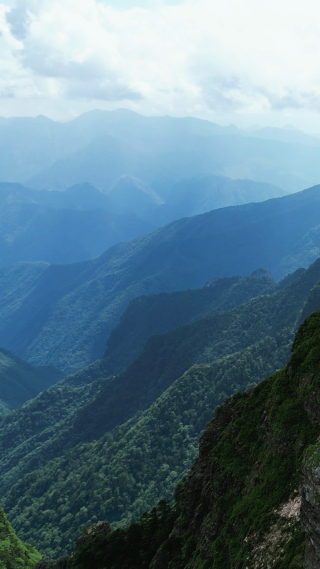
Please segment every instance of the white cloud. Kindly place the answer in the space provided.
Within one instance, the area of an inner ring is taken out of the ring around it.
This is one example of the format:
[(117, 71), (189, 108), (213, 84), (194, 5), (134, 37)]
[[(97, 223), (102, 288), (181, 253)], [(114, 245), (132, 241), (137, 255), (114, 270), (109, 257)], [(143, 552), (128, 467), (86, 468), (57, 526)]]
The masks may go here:
[(318, 64), (320, 8), (315, 0), (236, 0), (188, 0), (176, 5), (168, 5), (160, 0), (150, 0), (149, 7), (121, 10), (93, 0), (12, 0), (13, 6), (0, 5), (0, 114), (45, 111), (56, 116), (68, 116), (94, 107), (107, 108), (125, 106), (150, 114), (196, 115), (215, 119), (232, 117), (248, 121), (253, 116), (282, 117), (288, 123), (287, 115), (317, 118), (320, 108), (320, 68)]

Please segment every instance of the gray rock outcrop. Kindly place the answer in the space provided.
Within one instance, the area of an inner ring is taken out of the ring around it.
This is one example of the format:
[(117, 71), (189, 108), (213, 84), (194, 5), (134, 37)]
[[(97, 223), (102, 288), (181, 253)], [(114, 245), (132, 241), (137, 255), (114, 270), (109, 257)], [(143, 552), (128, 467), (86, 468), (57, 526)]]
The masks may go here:
[(301, 513), (301, 520), (306, 533), (306, 543), (305, 560), (304, 565), (305, 569), (320, 569), (320, 464), (314, 455), (305, 460), (303, 471), (302, 498)]

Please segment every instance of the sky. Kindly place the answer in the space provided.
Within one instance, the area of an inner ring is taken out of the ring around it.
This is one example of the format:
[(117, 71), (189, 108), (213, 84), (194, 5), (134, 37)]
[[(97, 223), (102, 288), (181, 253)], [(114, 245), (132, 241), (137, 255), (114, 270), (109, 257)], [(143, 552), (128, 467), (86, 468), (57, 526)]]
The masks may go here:
[(285, 126), (289, 124), (307, 131), (320, 133), (320, 4), (313, 0), (173, 0), (5, 0), (0, 1), (0, 117), (44, 114), (56, 120), (67, 120), (94, 108), (107, 109), (128, 108), (146, 115), (194, 116), (223, 124), (234, 124), (247, 128), (253, 125)]

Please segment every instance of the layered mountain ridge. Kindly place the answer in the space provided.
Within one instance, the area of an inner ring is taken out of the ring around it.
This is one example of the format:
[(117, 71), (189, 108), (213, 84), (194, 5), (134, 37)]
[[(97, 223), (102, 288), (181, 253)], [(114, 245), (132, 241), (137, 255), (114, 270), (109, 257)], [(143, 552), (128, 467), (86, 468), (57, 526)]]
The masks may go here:
[(55, 122), (45, 117), (3, 119), (0, 123), (0, 180), (10, 182), (20, 182), (37, 189), (50, 189), (61, 190), (78, 183), (88, 182), (102, 191), (108, 191), (122, 175), (133, 176), (164, 198), (161, 192), (170, 192), (171, 186), (180, 180), (200, 175), (212, 174), (272, 183), (288, 191), (298, 191), (319, 181), (319, 146), (317, 138), (300, 133), (273, 129), (267, 131), (244, 132), (232, 126), (226, 127), (194, 118), (146, 117), (125, 109), (113, 111), (91, 111), (67, 123)]
[(41, 392), (47, 389), (56, 383), (62, 378), (63, 374), (57, 369), (49, 367), (36, 367), (20, 359), (20, 358), (8, 351), (0, 348), (0, 413), (6, 413), (20, 407), (27, 401), (34, 398)]
[[(299, 191), (319, 178), (320, 139), (282, 129), (262, 129), (249, 133), (199, 120), (143, 117), (131, 112), (90, 112), (69, 123), (59, 124), (45, 118), (0, 120), (0, 177), (30, 185), (31, 189), (16, 183), (0, 183), (0, 369), (0, 504), (7, 513), (12, 528), (1, 510), (0, 561), (8, 569), (8, 551), (13, 569), (30, 569), (40, 555), (18, 540), (33, 543), (45, 557), (65, 556), (58, 561), (42, 560), (36, 569), (186, 569), (285, 569), (318, 569), (320, 562), (318, 362), (320, 291), (320, 185)], [(28, 139), (31, 123), (36, 129)]]
[[(122, 525), (133, 520), (161, 498), (171, 499), (176, 483), (186, 475), (197, 452), (198, 439), (214, 408), (235, 392), (249, 388), (284, 365), (288, 358), (294, 333), (303, 313), (315, 308), (319, 298), (320, 265), (318, 260), (307, 270), (298, 272), (277, 285), (266, 271), (259, 271), (251, 277), (224, 279), (221, 283), (198, 291), (200, 314), (203, 309), (213, 309), (214, 301), (237, 302), (238, 306), (221, 313), (215, 313), (160, 335), (150, 337), (136, 360), (117, 376), (107, 376), (109, 362), (100, 361), (57, 384), (20, 409), (0, 419), (0, 429), (2, 494), (1, 502), (22, 539), (31, 541), (45, 554), (53, 555), (70, 551), (80, 528), (101, 518)], [(263, 294), (247, 301), (249, 291), (256, 294), (258, 283)], [(162, 313), (165, 305), (169, 315), (171, 303), (159, 298)], [(203, 290), (212, 294), (210, 301), (203, 297)], [(182, 292), (181, 306), (184, 306), (186, 292)], [(31, 421), (32, 416), (37, 416), (37, 424)], [(190, 310), (185, 312), (186, 321), (190, 316)], [(117, 366), (125, 365), (120, 357)], [(245, 302), (241, 304), (241, 293)]]
[[(138, 521), (125, 528), (103, 534), (93, 528), (92, 534), (86, 529), (72, 557), (64, 561), (66, 569), (84, 569), (89, 566), (93, 569), (112, 568), (153, 569), (214, 567), (218, 569), (251, 569), (275, 567), (279, 569), (318, 568), (319, 554), (317, 530), (320, 518), (318, 473), (319, 467), (319, 420), (320, 312), (312, 314), (300, 327), (294, 341), (291, 357), (286, 367), (244, 393), (237, 393), (218, 408), (202, 435), (199, 454), (187, 478), (177, 486), (175, 507), (161, 503)], [(50, 567), (44, 561), (43, 568)]]
[[(97, 257), (113, 245), (149, 233), (158, 227), (181, 217), (211, 210), (219, 207), (251, 202), (259, 202), (269, 198), (285, 195), (284, 191), (269, 184), (211, 176), (201, 179), (186, 180), (181, 183), (175, 203), (164, 203), (164, 200), (140, 181), (130, 176), (120, 176), (107, 196), (88, 183), (77, 184), (62, 191), (39, 191), (14, 183), (0, 183), (0, 266), (7, 266), (19, 261), (42, 261), (50, 263), (72, 263)], [(201, 193), (202, 186), (207, 197), (204, 199)], [(193, 195), (190, 202), (190, 184)], [(173, 187), (172, 194), (177, 192)], [(185, 206), (189, 200), (189, 207)]]
[(53, 265), (20, 263), (0, 270), (0, 345), (36, 365), (56, 365), (65, 372), (75, 371), (102, 356), (105, 349), (105, 342), (131, 299), (141, 296), (198, 287), (215, 277), (249, 274), (263, 265), (277, 278), (287, 274), (302, 266), (309, 266), (319, 253), (318, 224), (320, 209), (320, 192), (317, 186), (299, 193), (261, 203), (225, 208), (174, 222), (152, 233), (127, 243), (116, 245), (96, 259), (71, 265)]
[(118, 242), (127, 241), (156, 229), (154, 225), (129, 212), (121, 214), (112, 211), (108, 198), (89, 184), (85, 184), (70, 188), (64, 192), (52, 192), (31, 190), (19, 184), (9, 184), (1, 183), (0, 188), (0, 267), (8, 266), (16, 262), (31, 261), (53, 263), (73, 263), (96, 257)]

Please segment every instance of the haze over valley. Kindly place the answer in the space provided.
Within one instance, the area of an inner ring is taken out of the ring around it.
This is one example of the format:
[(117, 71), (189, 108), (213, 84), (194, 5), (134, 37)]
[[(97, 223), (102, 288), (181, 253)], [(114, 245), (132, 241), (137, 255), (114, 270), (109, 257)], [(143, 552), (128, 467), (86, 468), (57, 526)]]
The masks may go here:
[[(103, 517), (116, 526), (130, 523), (163, 498), (171, 501), (176, 483), (186, 475), (197, 453), (198, 440), (214, 408), (235, 392), (250, 388), (286, 364), (297, 327), (318, 306), (320, 186), (300, 190), (297, 176), (289, 193), (290, 173), (274, 180), (280, 145), (290, 161), (302, 147), (309, 161), (320, 152), (318, 140), (295, 131), (272, 129), (246, 133), (197, 120), (163, 118), (149, 119), (127, 112), (88, 113), (77, 121), (100, 135), (99, 152), (97, 139), (82, 149), (69, 148), (65, 157), (54, 160), (37, 175), (14, 181), (10, 175), (0, 183), (1, 238), (0, 301), (0, 337), (4, 365), (0, 371), (2, 471), (2, 503), (20, 538), (35, 545), (45, 555), (53, 557), (71, 551), (81, 528)], [(254, 169), (250, 166), (253, 179), (227, 177), (216, 170), (217, 160), (214, 148), (231, 163), (234, 147), (240, 140), (249, 157), (254, 146), (257, 160), (264, 164), (263, 181), (254, 178)], [(130, 156), (128, 139), (138, 137), (145, 159)], [(39, 160), (36, 137), (34, 149), (28, 148), (28, 160)], [(73, 123), (61, 125), (48, 121), (55, 130), (75, 128)], [(163, 155), (166, 139), (171, 146), (169, 163)], [(112, 158), (102, 140), (102, 132), (109, 137)], [(41, 142), (42, 150), (53, 141), (44, 133)], [(142, 447), (147, 458), (142, 469)], [(39, 376), (37, 389), (33, 373)], [(17, 119), (15, 129), (23, 123)]]
[(91, 0), (71, 1), (3, 0), (0, 11), (0, 569), (320, 569), (320, 413), (320, 144), (317, 5), (311, 0), (304, 4), (229, 0), (224, 4), (202, 0)]

